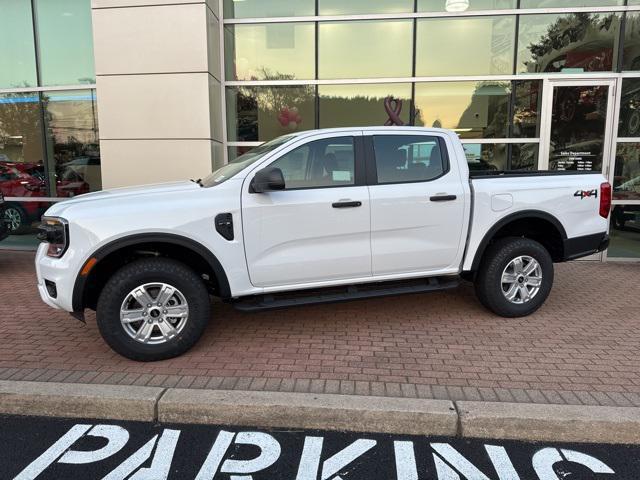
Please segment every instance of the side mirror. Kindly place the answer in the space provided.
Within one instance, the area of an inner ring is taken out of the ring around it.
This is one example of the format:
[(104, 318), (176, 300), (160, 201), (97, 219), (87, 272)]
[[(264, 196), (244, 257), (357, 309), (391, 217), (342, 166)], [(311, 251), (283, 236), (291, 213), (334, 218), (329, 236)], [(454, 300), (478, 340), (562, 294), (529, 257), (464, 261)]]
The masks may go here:
[(255, 193), (262, 193), (270, 191), (285, 190), (285, 180), (282, 171), (278, 168), (272, 167), (268, 167), (256, 172), (251, 184), (251, 191)]

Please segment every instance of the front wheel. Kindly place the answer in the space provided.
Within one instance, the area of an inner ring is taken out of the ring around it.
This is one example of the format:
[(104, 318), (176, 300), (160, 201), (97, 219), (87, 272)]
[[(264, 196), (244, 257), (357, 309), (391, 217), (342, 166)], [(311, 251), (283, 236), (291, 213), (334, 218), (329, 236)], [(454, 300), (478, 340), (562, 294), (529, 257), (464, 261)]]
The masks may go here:
[(554, 277), (553, 261), (546, 248), (536, 241), (524, 238), (505, 238), (497, 241), (487, 249), (476, 278), (475, 285), (476, 294), (483, 305), (498, 315), (509, 318), (528, 316), (539, 309), (546, 300), (552, 288)]
[(194, 345), (202, 334), (208, 322), (210, 313), (210, 300), (205, 286), (201, 278), (192, 270), (182, 263), (167, 258), (150, 258), (139, 260), (124, 266), (108, 280), (99, 297), (97, 308), (97, 323), (101, 334), (106, 342), (117, 352), (130, 359), (140, 361), (153, 361), (171, 358), (182, 354)]

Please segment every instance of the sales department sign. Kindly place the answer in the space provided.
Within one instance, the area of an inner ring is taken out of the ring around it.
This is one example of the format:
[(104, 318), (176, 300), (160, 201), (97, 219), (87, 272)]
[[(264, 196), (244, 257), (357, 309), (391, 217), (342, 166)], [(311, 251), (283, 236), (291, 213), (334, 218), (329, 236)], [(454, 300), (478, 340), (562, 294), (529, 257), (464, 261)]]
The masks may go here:
[(529, 444), (514, 442), (484, 441), (326, 432), (290, 431), (264, 431), (257, 429), (237, 429), (202, 426), (163, 426), (132, 422), (98, 423), (25, 418), (18, 421), (4, 416), (0, 421), (0, 466), (3, 472), (16, 480), (51, 479), (157, 480), (170, 479), (209, 480), (375, 480), (563, 480), (640, 479), (640, 448), (622, 446)]

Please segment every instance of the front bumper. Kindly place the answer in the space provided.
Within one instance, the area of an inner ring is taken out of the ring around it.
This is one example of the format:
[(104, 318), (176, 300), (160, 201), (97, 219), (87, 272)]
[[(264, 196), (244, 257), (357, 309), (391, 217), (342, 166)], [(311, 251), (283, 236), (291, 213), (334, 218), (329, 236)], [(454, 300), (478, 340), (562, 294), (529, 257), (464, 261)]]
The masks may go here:
[(572, 238), (564, 240), (564, 261), (568, 261), (578, 259), (604, 251), (608, 248), (610, 240), (609, 235), (605, 232), (596, 234)]
[[(37, 285), (42, 301), (51, 307), (69, 312), (73, 312), (72, 303), (73, 290), (77, 269), (73, 261), (74, 256), (72, 251), (68, 250), (62, 258), (51, 258), (46, 255), (48, 244), (42, 242), (38, 248), (35, 261), (37, 280)], [(46, 287), (45, 280), (55, 283), (56, 289), (56, 298), (53, 298), (49, 293)]]

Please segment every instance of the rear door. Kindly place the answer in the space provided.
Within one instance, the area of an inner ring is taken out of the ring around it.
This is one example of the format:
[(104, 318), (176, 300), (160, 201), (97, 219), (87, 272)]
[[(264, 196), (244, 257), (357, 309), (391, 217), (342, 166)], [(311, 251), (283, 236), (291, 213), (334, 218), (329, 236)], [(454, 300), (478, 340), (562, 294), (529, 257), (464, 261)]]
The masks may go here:
[(368, 175), (371, 203), (371, 242), (373, 275), (408, 274), (422, 272), (433, 274), (456, 273), (459, 269), (463, 255), (467, 218), (465, 204), (465, 191), (457, 165), (451, 165), (446, 137), (434, 134), (396, 131), (390, 133), (388, 129), (365, 136)]
[(252, 194), (248, 188), (255, 171), (250, 174), (245, 181), (242, 194), (242, 216), (247, 264), (252, 284), (261, 287), (280, 287), (328, 282), (371, 276), (370, 219), (369, 195), (365, 180), (364, 161), (361, 132), (350, 132), (337, 137), (335, 133), (315, 136), (305, 144), (293, 146), (268, 165), (261, 165), (260, 168), (275, 167), (282, 169), (286, 190)]

